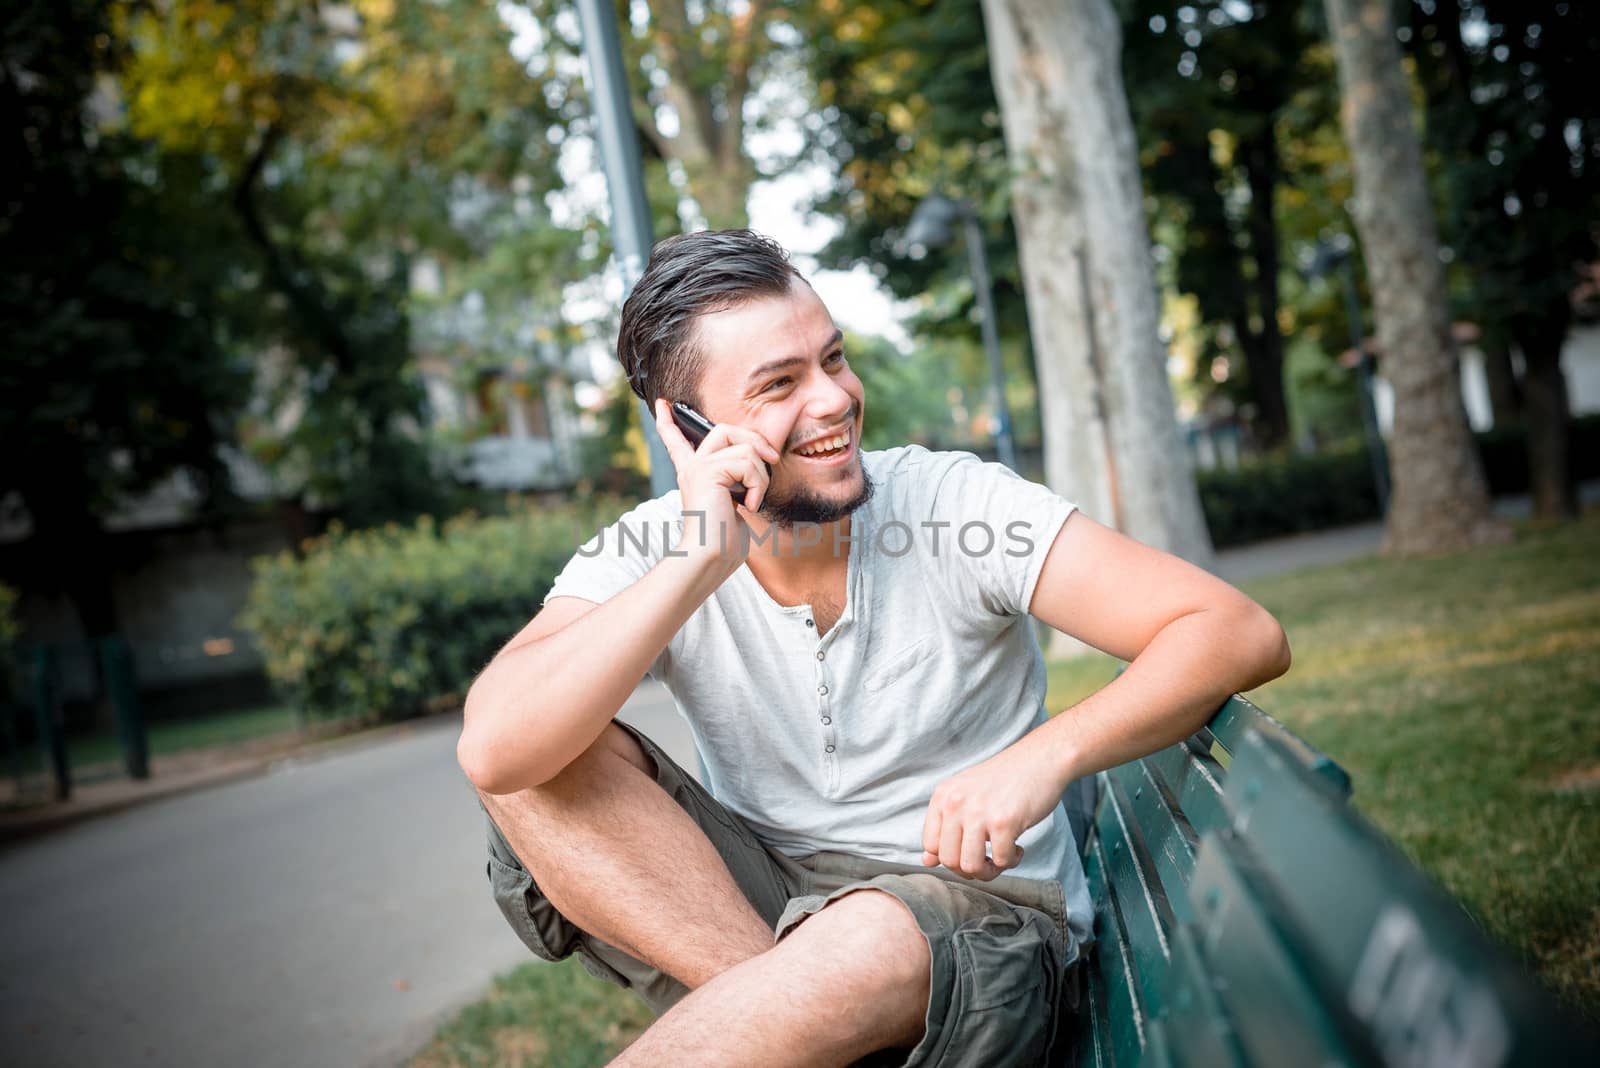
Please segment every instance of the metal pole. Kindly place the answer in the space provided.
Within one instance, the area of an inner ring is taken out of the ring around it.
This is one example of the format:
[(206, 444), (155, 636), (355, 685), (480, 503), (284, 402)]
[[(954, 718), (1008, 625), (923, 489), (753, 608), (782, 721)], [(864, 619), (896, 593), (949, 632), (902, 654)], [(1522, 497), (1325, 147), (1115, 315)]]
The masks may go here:
[(1388, 458), (1375, 410), (1372, 362), (1366, 350), (1360, 305), (1351, 260), (1347, 257), (1341, 261), (1341, 273), (1352, 340), (1358, 355), (1357, 365), (1362, 416), (1373, 469), (1373, 476), (1381, 513), (1387, 515), (1390, 492)]
[(988, 361), (999, 428), (995, 436), (1001, 462), (1014, 471), (1018, 470), (1018, 466), (1009, 411), (1004, 392), (1004, 378), (991, 285), (982, 233), (975, 211), (967, 205), (963, 211), (966, 244), (980, 308), (982, 337)]
[[(594, 105), (597, 132), (607, 180), (612, 211), (611, 230), (615, 254), (622, 277), (624, 300), (642, 273), (655, 239), (645, 191), (640, 154), (623, 62), (613, 0), (578, 0), (583, 47), (587, 60), (588, 86)], [(674, 468), (655, 428), (655, 415), (641, 398), (638, 404), (644, 436), (649, 446), (651, 490), (657, 497), (677, 487)]]

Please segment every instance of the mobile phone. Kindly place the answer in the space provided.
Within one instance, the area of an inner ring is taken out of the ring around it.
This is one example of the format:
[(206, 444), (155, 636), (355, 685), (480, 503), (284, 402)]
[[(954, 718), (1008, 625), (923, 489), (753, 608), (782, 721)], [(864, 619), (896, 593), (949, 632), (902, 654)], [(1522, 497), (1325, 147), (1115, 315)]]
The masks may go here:
[[(715, 425), (690, 406), (681, 402), (672, 402), (670, 408), (674, 421), (691, 445), (697, 449)], [(735, 503), (744, 504), (748, 492), (744, 484), (735, 482), (729, 489)], [(770, 465), (762, 461), (770, 476)]]

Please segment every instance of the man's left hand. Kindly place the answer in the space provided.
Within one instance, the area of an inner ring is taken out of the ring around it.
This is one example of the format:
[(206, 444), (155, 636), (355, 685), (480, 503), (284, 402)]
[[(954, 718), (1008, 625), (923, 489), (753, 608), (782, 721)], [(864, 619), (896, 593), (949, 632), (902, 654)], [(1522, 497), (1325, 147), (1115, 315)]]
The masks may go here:
[(1024, 850), (1015, 843), (1024, 831), (1045, 819), (1055, 809), (1067, 784), (1063, 772), (1031, 735), (995, 756), (942, 782), (935, 790), (925, 819), (922, 864), (929, 866), (941, 864), (963, 876), (988, 881), (1021, 863)]

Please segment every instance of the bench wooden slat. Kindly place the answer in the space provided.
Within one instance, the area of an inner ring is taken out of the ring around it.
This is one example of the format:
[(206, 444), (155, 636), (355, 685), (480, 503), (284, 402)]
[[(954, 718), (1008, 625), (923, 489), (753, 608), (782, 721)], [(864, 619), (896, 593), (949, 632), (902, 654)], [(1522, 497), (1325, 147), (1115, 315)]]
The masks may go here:
[(1159, 1016), (1162, 1007), (1161, 994), (1168, 966), (1167, 933), (1174, 921), (1171, 907), (1140, 827), (1132, 814), (1132, 802), (1121, 783), (1107, 775), (1102, 782), (1103, 795), (1097, 832), (1106, 857), (1106, 872), (1110, 890), (1119, 910), (1131, 950), (1131, 963), (1147, 1017)]
[(1239, 832), (1281, 892), (1285, 910), (1293, 916), (1327, 974), (1338, 1001), (1370, 1029), (1392, 1061), (1414, 1061), (1426, 1054), (1431, 1063), (1498, 1064), (1503, 1052), (1511, 1063), (1562, 1063), (1577, 1054), (1579, 1040), (1552, 1000), (1540, 993), (1504, 951), (1486, 941), (1467, 913), (1407, 860), (1399, 849), (1299, 774), (1296, 754), (1269, 733), (1243, 739), (1226, 791), (1238, 817)]
[(1179, 807), (1159, 769), (1147, 759), (1112, 769), (1107, 775), (1120, 784), (1129, 803), (1130, 815), (1139, 827), (1154, 865), (1155, 872), (1166, 892), (1173, 916), (1179, 922), (1191, 921), (1194, 917), (1185, 889), (1192, 873), (1197, 836)]
[(1098, 968), (1089, 968), (1086, 972), (1084, 987), (1085, 1006), (1083, 1019), (1078, 1022), (1078, 1026), (1087, 1032), (1087, 1040), (1079, 1044), (1080, 1048), (1077, 1054), (1079, 1068), (1113, 1068), (1115, 1063), (1112, 1056), (1106, 985)]
[(1215, 990), (1251, 1063), (1266, 1065), (1356, 1065), (1380, 1063), (1375, 1050), (1362, 1041), (1361, 1028), (1333, 996), (1300, 931), (1290, 923), (1267, 878), (1232, 833), (1207, 834), (1198, 857), (1192, 888), (1202, 916), (1199, 926), (1203, 967), (1218, 980)]
[(1228, 826), (1232, 820), (1224, 807), (1222, 783), (1226, 773), (1215, 759), (1190, 741), (1164, 749), (1146, 758), (1145, 762), (1158, 772), (1197, 835), (1210, 830)]
[(1335, 762), (1309, 745), (1268, 714), (1242, 696), (1234, 695), (1216, 713), (1208, 726), (1209, 731), (1226, 749), (1230, 755), (1237, 754), (1247, 735), (1252, 732), (1272, 738), (1294, 755), (1294, 765), (1327, 784), (1341, 797), (1349, 797), (1352, 789), (1348, 773)]
[(1103, 1044), (1110, 1052), (1111, 1064), (1135, 1066), (1145, 1046), (1145, 1011), (1138, 992), (1122, 918), (1108, 890), (1105, 852), (1097, 838), (1092, 840), (1086, 870), (1092, 899), (1095, 903), (1096, 971), (1104, 993), (1107, 1028)]
[(1245, 1057), (1230, 1015), (1219, 998), (1215, 981), (1200, 949), (1198, 929), (1190, 923), (1181, 923), (1172, 933), (1172, 963), (1164, 1023), (1168, 1032), (1179, 1037), (1180, 1055), (1177, 1059), (1181, 1064), (1215, 1066), (1219, 1068), (1245, 1068), (1249, 1063)]

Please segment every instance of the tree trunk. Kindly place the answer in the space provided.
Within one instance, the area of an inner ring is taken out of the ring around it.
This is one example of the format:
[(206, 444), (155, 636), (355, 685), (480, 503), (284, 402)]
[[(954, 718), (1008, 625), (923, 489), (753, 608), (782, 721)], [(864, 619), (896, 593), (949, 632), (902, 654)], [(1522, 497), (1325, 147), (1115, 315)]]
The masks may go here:
[(1075, 167), (1064, 137), (1066, 88), (1060, 65), (1041, 54), (1039, 38), (1026, 32), (1027, 22), (1014, 16), (1004, 0), (984, 0), (984, 14), (992, 73), (1012, 170), (1011, 203), (1037, 374), (1046, 482), (1097, 521), (1121, 529), (1124, 525), (1115, 496), (1104, 416), (1103, 385), (1092, 354), (1080, 252), (1087, 240)]
[(1502, 341), (1486, 337), (1481, 347), (1487, 388), (1490, 401), (1493, 424), (1496, 428), (1521, 422), (1522, 417), (1522, 405), (1520, 391), (1512, 361), (1510, 345)]
[(1448, 551), (1510, 539), (1509, 529), (1493, 516), (1488, 492), (1461, 402), (1459, 360), (1449, 328), (1445, 283), (1434, 216), (1423, 172), (1408, 83), (1403, 72), (1388, 0), (1326, 0), (1336, 51), (1342, 94), (1341, 118), (1355, 177), (1356, 219), (1372, 289), (1383, 372), (1394, 388), (1394, 420), (1390, 445), (1392, 494), (1383, 551), (1403, 555)]
[(1242, 145), (1242, 156), (1252, 196), (1247, 223), (1257, 271), (1255, 286), (1260, 325), (1254, 344), (1247, 347), (1251, 393), (1258, 412), (1254, 421), (1258, 441), (1265, 447), (1273, 447), (1288, 438), (1289, 424), (1283, 377), (1284, 346), (1279, 321), (1279, 254), (1274, 201), (1279, 168), (1273, 126), (1265, 123), (1258, 135)]
[(1542, 519), (1575, 518), (1579, 513), (1577, 488), (1571, 461), (1569, 398), (1560, 360), (1565, 325), (1564, 316), (1561, 328), (1518, 337), (1525, 361), (1523, 388), (1531, 492), (1535, 515)]
[[(1060, 239), (1062, 229), (1081, 227), (1086, 264), (1082, 287), (1088, 293), (1079, 326), (1087, 336), (1074, 347), (1088, 352), (1069, 357), (1053, 342), (1036, 338), (1041, 366), (1065, 358), (1075, 365), (1097, 362), (1103, 374), (1085, 380), (1065, 373), (1073, 392), (1083, 391), (1083, 381), (1100, 382), (1112, 482), (1108, 488), (1118, 526), (1132, 537), (1204, 567), (1213, 565), (1213, 553), (1186, 447), (1180, 437), (1159, 329), (1159, 297), (1145, 216), (1134, 134), (1120, 71), (1120, 23), (1107, 0), (985, 0), (984, 9), (997, 88), (1013, 158), (1035, 168), (1046, 155), (1052, 159), (1056, 188), (1040, 182), (1040, 201), (1017, 213), (1018, 234)], [(1053, 297), (1025, 254), (1022, 264), (1032, 307)], [(1060, 213), (1075, 221), (1050, 229), (1050, 216)], [(1074, 271), (1053, 277), (1069, 284)]]

